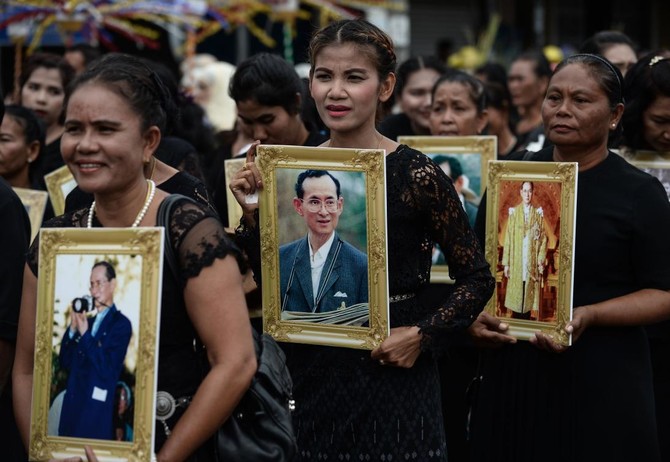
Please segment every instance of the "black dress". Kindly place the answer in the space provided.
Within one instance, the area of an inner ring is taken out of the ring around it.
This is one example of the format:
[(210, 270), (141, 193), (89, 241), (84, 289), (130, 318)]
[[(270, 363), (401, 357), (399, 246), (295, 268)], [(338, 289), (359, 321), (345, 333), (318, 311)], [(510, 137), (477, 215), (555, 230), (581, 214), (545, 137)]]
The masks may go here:
[[(163, 182), (157, 185), (159, 189), (170, 194), (180, 194), (191, 198), (213, 209), (206, 187), (200, 180), (188, 173), (179, 171)], [(66, 196), (65, 205), (65, 212), (69, 212), (84, 208), (89, 208), (94, 199), (93, 194), (86, 193), (77, 186)]]
[[(179, 276), (175, 277), (167, 268), (163, 271), (158, 374), (158, 390), (168, 392), (175, 398), (192, 396), (201, 382), (203, 374), (202, 355), (193, 348), (196, 332), (188, 316), (183, 295), (183, 288), (189, 278), (198, 276), (202, 269), (209, 266), (217, 259), (232, 255), (237, 259), (241, 269), (245, 266), (241, 253), (227, 236), (211, 208), (183, 199), (174, 204), (170, 218), (170, 228), (166, 233), (179, 263)], [(88, 209), (83, 209), (65, 214), (48, 221), (42, 227), (86, 227)], [(30, 249), (28, 260), (31, 270), (37, 276), (38, 247), (38, 239), (36, 239)], [(162, 424), (156, 421), (155, 451), (158, 452), (167, 439)], [(198, 461), (214, 460), (214, 451), (206, 445), (199, 450), (197, 457)], [(167, 422), (171, 430), (185, 409), (180, 407)], [(94, 227), (101, 227), (95, 216), (93, 222)]]
[[(410, 370), (382, 365), (371, 359), (368, 351), (283, 343), (294, 382), (295, 413), (294, 422), (301, 460), (348, 460), (357, 461), (446, 460), (446, 447), (440, 402), (440, 386), (435, 359), (430, 352), (443, 352), (456, 333), (470, 325), (493, 292), (493, 279), (458, 197), (448, 177), (426, 156), (404, 145), (386, 157), (389, 290), (390, 295), (416, 295), (406, 300), (390, 303), (390, 327), (419, 325), (423, 334), (422, 347), (424, 351)], [(452, 276), (457, 280), (453, 293), (438, 304), (429, 304), (424, 294), (429, 282), (433, 242), (438, 242), (445, 251)], [(258, 238), (247, 234), (244, 247), (259, 247)]]
[[(531, 461), (659, 461), (649, 351), (643, 327), (623, 327), (589, 327), (565, 353), (555, 354), (542, 351), (523, 341), (483, 354), (482, 380), (473, 413), (472, 442), (474, 461), (518, 462)], [(670, 205), (658, 180), (640, 171), (615, 154), (610, 153), (602, 163), (578, 174), (577, 209), (573, 308), (596, 303), (648, 288), (670, 290)], [(532, 160), (552, 161), (552, 147), (536, 153)]]

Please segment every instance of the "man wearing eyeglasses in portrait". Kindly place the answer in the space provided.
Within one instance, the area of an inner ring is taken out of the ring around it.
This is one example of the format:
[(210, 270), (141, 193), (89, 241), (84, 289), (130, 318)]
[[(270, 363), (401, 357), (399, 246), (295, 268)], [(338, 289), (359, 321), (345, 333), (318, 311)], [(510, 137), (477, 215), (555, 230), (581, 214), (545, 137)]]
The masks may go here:
[[(108, 261), (99, 261), (92, 268), (90, 278), (90, 298), (84, 297), (75, 299), (72, 304), (70, 327), (65, 331), (61, 344), (59, 359), (60, 366), (69, 372), (66, 391), (63, 400), (58, 435), (82, 438), (114, 439), (113, 420), (115, 389), (121, 373), (132, 332), (130, 320), (119, 311), (114, 303), (114, 293), (117, 282), (115, 269)], [(86, 316), (89, 311), (94, 313), (93, 317)]]
[(328, 312), (344, 307), (368, 302), (368, 272), (367, 255), (341, 239), (336, 232), (339, 218), (343, 211), (344, 199), (341, 194), (340, 183), (332, 174), (324, 170), (308, 170), (299, 174), (295, 186), (296, 196), (293, 200), (293, 207), (298, 214), (303, 217), (308, 229), (307, 236), (296, 241), (281, 246), (279, 250), (280, 272), (280, 284), (282, 311), (292, 311), (318, 313)]

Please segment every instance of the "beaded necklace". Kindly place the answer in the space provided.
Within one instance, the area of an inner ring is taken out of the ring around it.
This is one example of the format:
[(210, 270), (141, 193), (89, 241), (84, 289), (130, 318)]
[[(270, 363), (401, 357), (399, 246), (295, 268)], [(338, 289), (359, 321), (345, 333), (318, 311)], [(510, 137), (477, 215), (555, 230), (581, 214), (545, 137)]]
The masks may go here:
[[(142, 220), (146, 214), (151, 203), (155, 195), (156, 189), (156, 185), (151, 179), (146, 180), (148, 185), (148, 189), (144, 204), (138, 214), (131, 226), (132, 227), (137, 227)], [(95, 212), (95, 202), (94, 200), (90, 207), (88, 215), (87, 224), (87, 228), (92, 228), (93, 217)]]

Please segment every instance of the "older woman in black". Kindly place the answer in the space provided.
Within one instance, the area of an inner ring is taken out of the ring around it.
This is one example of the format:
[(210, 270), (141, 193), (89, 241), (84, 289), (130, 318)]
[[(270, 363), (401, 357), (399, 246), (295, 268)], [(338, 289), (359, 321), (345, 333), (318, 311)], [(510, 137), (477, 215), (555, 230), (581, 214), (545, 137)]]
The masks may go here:
[(618, 129), (623, 111), (622, 77), (617, 68), (603, 58), (593, 55), (575, 55), (559, 64), (550, 82), (542, 108), (543, 121), (549, 140), (555, 145), (535, 153), (531, 160), (579, 162), (576, 231), (575, 235), (573, 319), (565, 329), (573, 335), (573, 345), (568, 348), (558, 347), (545, 334), (536, 333), (530, 343), (520, 342), (505, 334), (505, 324), (487, 314), (481, 314), (470, 329), (477, 342), (499, 346), (483, 355), (481, 387), (473, 411), (472, 425), (473, 461), (629, 461), (634, 460), (659, 461), (649, 350), (643, 325), (670, 318), (670, 240), (670, 204), (659, 181), (607, 150), (608, 136)]
[[(162, 425), (157, 421), (155, 436), (157, 461), (185, 461), (196, 453), (199, 461), (214, 460), (215, 453), (207, 443), (216, 430), (227, 418), (251, 382), (256, 364), (240, 269), (241, 254), (227, 237), (214, 212), (197, 202), (182, 198), (176, 200), (168, 218), (166, 245), (171, 245), (177, 258), (177, 274), (163, 271), (157, 379), (158, 390), (168, 393), (175, 399), (192, 397), (187, 409), (181, 407)], [(95, 201), (89, 206), (60, 216), (45, 223), (45, 227), (68, 227), (83, 228), (157, 226), (157, 217), (167, 195), (145, 177), (144, 166), (151, 158), (160, 140), (168, 113), (165, 104), (167, 97), (150, 67), (136, 58), (125, 55), (109, 54), (89, 67), (71, 86), (65, 105), (65, 131), (61, 143), (63, 158), (83, 191), (93, 193)], [(17, 420), (24, 442), (28, 443), (32, 389), (37, 285), (38, 241), (31, 248), (25, 269), (15, 364), (13, 372), (14, 404)], [(205, 378), (198, 362), (200, 355), (193, 347), (196, 337), (205, 345), (210, 369)]]

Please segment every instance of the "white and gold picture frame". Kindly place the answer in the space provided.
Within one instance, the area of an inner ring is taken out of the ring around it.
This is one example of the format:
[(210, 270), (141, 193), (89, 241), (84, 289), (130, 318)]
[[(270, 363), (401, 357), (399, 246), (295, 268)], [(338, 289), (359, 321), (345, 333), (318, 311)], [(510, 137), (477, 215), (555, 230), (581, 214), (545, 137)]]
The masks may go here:
[[(385, 178), (384, 150), (363, 150), (260, 145), (257, 150), (257, 162), (264, 184), (259, 199), (262, 271), (263, 327), (279, 341), (374, 350), (389, 334)], [(307, 236), (319, 234), (330, 237), (329, 252), (323, 251), (321, 276), (316, 285), (312, 280), (309, 248), (313, 250)], [(327, 188), (311, 192), (320, 182), (325, 182)], [(297, 184), (304, 188), (303, 198), (298, 198)], [(339, 186), (339, 197), (335, 197), (335, 181)]]
[(44, 191), (35, 190), (23, 188), (13, 188), (23, 204), (29, 217), (31, 228), (30, 242), (32, 242), (38, 233), (41, 226), (48, 198), (48, 193)]
[(572, 306), (577, 184), (577, 163), (491, 161), (489, 165), (487, 199), (486, 241), (485, 246), (486, 256), (496, 280), (496, 289), (485, 310), (509, 324), (508, 333), (522, 340), (528, 340), (537, 332), (544, 332), (559, 344), (570, 345), (572, 337), (564, 331), (572, 316)]
[[(398, 142), (418, 150), (434, 160), (452, 180), (455, 188), (461, 200), (469, 222), (473, 226), (480, 202), (487, 186), (487, 170), (488, 162), (496, 159), (497, 147), (497, 136), (404, 136), (398, 138)], [(433, 260), (431, 270), (431, 283), (454, 283), (449, 274), (449, 269), (439, 245), (435, 244), (433, 250)], [(453, 179), (454, 174), (459, 175)]]
[(63, 214), (65, 209), (65, 201), (67, 196), (77, 185), (76, 181), (67, 166), (63, 166), (44, 176), (44, 178), (54, 212), (56, 216)]
[[(105, 229), (53, 228), (43, 229), (40, 234), (36, 330), (29, 454), (31, 460), (58, 459), (79, 456), (85, 460), (84, 445), (92, 446), (99, 460), (150, 462), (154, 456), (155, 406), (164, 229), (158, 228)], [(87, 328), (82, 334), (76, 324), (84, 315)], [(122, 409), (125, 414), (122, 427), (115, 418)], [(102, 290), (108, 291), (104, 298), (101, 294)]]

